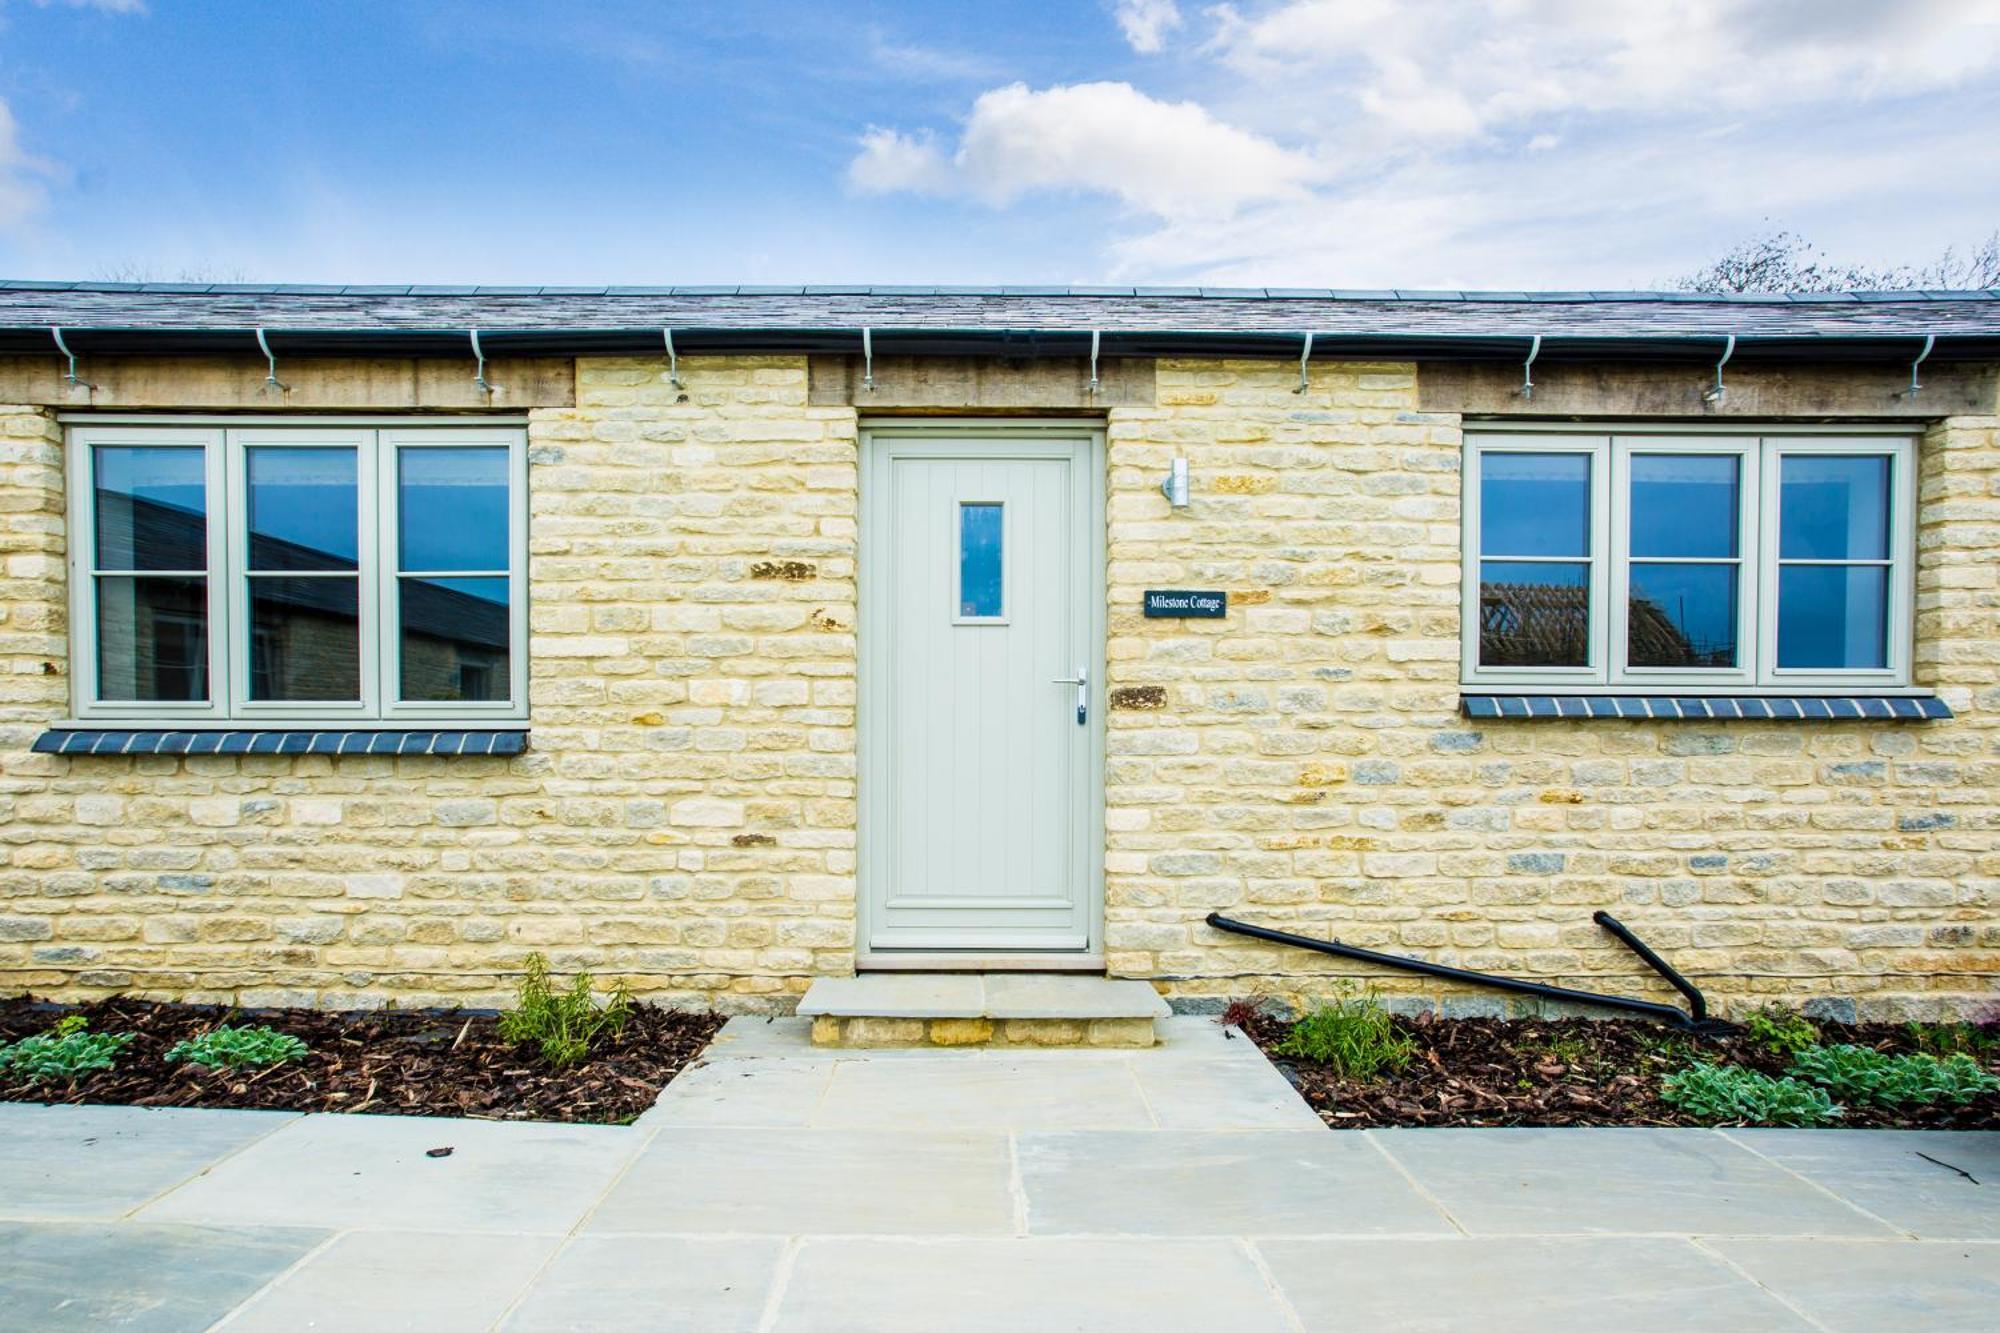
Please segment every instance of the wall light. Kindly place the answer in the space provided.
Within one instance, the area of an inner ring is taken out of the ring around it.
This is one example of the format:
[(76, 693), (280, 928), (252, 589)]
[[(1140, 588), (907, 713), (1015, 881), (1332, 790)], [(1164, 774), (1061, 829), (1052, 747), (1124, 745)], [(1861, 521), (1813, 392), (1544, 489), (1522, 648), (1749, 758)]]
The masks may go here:
[(1160, 489), (1172, 508), (1178, 509), (1187, 507), (1189, 500), (1189, 485), (1188, 462), (1183, 456), (1172, 460), (1168, 476), (1161, 484)]

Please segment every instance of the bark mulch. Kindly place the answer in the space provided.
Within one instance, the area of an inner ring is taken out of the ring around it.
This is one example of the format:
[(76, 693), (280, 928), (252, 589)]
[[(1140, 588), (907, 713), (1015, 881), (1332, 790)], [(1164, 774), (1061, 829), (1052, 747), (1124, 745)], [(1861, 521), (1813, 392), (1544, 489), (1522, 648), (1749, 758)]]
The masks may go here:
[[(561, 1070), (547, 1065), (533, 1047), (518, 1047), (499, 1038), (495, 1016), (441, 1011), (411, 1012), (243, 1011), (118, 999), (58, 1009), (21, 999), (0, 1002), (0, 1044), (44, 1031), (67, 1013), (84, 1014), (91, 1032), (135, 1034), (112, 1070), (94, 1072), (72, 1083), (27, 1085), (0, 1074), (0, 1100), (361, 1113), (622, 1124), (650, 1108), (664, 1086), (707, 1046), (724, 1017), (636, 1005), (622, 1033), (601, 1037), (584, 1061)], [(163, 1059), (170, 1046), (222, 1023), (265, 1024), (307, 1042), (309, 1053), (297, 1061), (260, 1068), (216, 1071)]]
[[(1416, 1042), (1416, 1054), (1404, 1071), (1362, 1084), (1339, 1076), (1327, 1067), (1276, 1052), (1290, 1024), (1260, 1012), (1244, 1028), (1329, 1126), (1340, 1129), (1398, 1126), (1691, 1126), (1711, 1123), (1688, 1115), (1660, 1098), (1661, 1078), (1682, 1068), (1697, 1055), (1783, 1075), (1790, 1060), (1766, 1053), (1740, 1034), (1698, 1040), (1645, 1021), (1606, 1019), (1529, 1020), (1397, 1018), (1397, 1028)], [(1849, 1104), (1839, 1126), (1850, 1128), (2000, 1129), (2000, 1092), (1957, 1107), (1887, 1108)], [(1921, 1049), (1909, 1028), (1883, 1024), (1851, 1025), (1818, 1023), (1823, 1043), (1867, 1044), (1893, 1055)], [(1981, 1063), (2000, 1074), (1991, 1049)]]

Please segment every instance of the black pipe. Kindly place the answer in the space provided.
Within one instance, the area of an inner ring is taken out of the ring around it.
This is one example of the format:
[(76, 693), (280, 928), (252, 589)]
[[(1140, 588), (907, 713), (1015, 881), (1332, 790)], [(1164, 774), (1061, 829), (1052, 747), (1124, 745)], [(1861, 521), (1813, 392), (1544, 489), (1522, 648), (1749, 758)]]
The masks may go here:
[[(1618, 1009), (1645, 1015), (1686, 1029), (1704, 1023), (1703, 1017), (1692, 1017), (1672, 1005), (1572, 989), (1452, 967), (1398, 955), (1387, 954), (1330, 941), (1288, 933), (1228, 918), (1213, 912), (1205, 920), (1215, 929), (1444, 979), (1536, 996), (1540, 998)], [(1643, 949), (1621, 925), (1620, 938)], [(1664, 970), (1667, 966), (1655, 958), (1648, 959)], [(1705, 1003), (1698, 1012), (1705, 1016)], [(1684, 995), (1693, 989), (1685, 986)]]
[(1707, 1007), (1704, 995), (1681, 974), (1657, 954), (1628, 928), (1607, 912), (1600, 910), (1593, 913), (1593, 920), (1616, 937), (1687, 999), (1690, 1011), (1689, 1025), (1705, 1025), (1708, 1021)]

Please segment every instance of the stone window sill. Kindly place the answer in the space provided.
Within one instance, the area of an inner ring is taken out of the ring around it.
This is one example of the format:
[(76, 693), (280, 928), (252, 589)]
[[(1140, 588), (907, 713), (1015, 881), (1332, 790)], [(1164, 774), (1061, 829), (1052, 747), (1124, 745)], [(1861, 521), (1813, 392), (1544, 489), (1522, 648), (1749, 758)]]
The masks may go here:
[(1949, 707), (1937, 697), (1863, 694), (1779, 696), (1596, 695), (1557, 694), (1502, 695), (1462, 692), (1461, 711), (1466, 718), (1477, 720), (1621, 720), (1813, 722), (1859, 720), (1896, 721), (1946, 720), (1954, 716)]
[(512, 756), (526, 751), (528, 729), (484, 730), (411, 729), (327, 730), (188, 730), (87, 728), (45, 730), (31, 745), (34, 752), (70, 755), (293, 755), (298, 754), (371, 755)]

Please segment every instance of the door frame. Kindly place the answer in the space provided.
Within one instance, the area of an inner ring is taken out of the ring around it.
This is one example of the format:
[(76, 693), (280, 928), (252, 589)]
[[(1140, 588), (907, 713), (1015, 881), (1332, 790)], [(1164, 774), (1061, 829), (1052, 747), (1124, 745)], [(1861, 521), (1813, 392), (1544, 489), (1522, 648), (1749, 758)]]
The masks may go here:
[[(1105, 686), (1106, 584), (1106, 451), (1103, 419), (906, 418), (863, 418), (859, 424), (859, 524), (856, 724), (859, 756), (857, 822), (855, 953), (857, 970), (986, 971), (1004, 970), (1104, 972), (1105, 715), (1109, 695)], [(878, 794), (890, 732), (871, 723), (887, 709), (887, 700), (876, 698), (876, 659), (887, 647), (880, 628), (889, 622), (888, 596), (875, 556), (885, 533), (886, 449), (900, 440), (942, 438), (988, 443), (1010, 440), (1072, 440), (1084, 445), (1083, 479), (1078, 489), (1092, 517), (1082, 571), (1089, 629), (1085, 653), (1092, 680), (1087, 769), (1079, 796), (1087, 853), (1085, 870), (1089, 945), (1078, 951), (876, 950), (870, 946), (871, 902), (883, 872), (872, 864), (871, 831), (889, 815)]]

